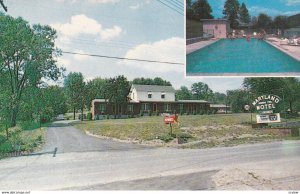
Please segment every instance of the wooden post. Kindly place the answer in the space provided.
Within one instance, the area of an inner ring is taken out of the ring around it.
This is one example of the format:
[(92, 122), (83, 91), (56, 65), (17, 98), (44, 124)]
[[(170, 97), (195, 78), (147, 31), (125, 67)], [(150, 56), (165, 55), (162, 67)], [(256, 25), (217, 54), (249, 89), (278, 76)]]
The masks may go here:
[(172, 135), (172, 125), (170, 121), (169, 126), (170, 124), (170, 135)]

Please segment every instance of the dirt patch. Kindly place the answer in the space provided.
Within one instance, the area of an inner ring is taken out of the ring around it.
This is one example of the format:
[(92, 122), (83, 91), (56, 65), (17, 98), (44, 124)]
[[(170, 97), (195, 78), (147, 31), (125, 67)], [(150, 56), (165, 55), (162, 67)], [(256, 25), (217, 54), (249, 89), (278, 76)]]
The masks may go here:
[(216, 189), (225, 190), (229, 190), (227, 189), (234, 190), (276, 190), (280, 189), (274, 182), (263, 177), (256, 172), (254, 171), (241, 169), (239, 168), (230, 168), (228, 169), (222, 170), (212, 176), (212, 180), (214, 181), (216, 188)]

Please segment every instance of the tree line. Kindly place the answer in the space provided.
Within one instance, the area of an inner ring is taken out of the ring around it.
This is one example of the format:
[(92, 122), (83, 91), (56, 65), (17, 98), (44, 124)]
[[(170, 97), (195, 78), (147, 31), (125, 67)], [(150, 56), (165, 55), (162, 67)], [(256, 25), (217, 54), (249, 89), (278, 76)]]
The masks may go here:
[[(238, 29), (242, 25), (247, 25), (253, 29), (278, 29), (283, 30), (292, 27), (287, 16), (279, 15), (273, 18), (265, 13), (261, 13), (257, 16), (251, 16), (247, 7), (245, 3), (240, 4), (239, 0), (226, 0), (224, 4), (223, 13), (223, 18), (228, 19), (230, 23), (230, 27), (234, 29)], [(187, 0), (186, 13), (188, 19), (201, 21), (199, 20), (204, 19), (213, 19), (212, 11), (213, 11), (210, 5), (207, 0), (198, 0), (194, 1), (190, 0)]]

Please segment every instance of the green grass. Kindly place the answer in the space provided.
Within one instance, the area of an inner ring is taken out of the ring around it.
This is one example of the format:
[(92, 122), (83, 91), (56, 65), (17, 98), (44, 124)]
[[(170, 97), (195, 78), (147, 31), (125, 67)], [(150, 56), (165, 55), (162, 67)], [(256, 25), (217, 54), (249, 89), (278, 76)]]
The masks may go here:
[[(183, 137), (187, 137), (188, 143), (182, 146), (184, 148), (202, 148), (220, 146), (230, 146), (248, 143), (267, 142), (282, 139), (291, 139), (288, 137), (283, 137), (275, 130), (252, 129), (251, 124), (251, 118), (250, 114), (226, 114), (222, 115), (189, 115), (179, 116), (179, 120), (180, 124), (173, 124), (173, 137), (169, 135), (170, 130), (169, 126), (163, 123), (163, 117), (159, 116), (146, 117), (127, 119), (114, 120), (114, 119), (98, 121), (87, 121), (74, 123), (74, 126), (78, 128), (89, 132), (96, 135), (115, 138), (123, 140), (129, 140), (141, 142), (159, 139), (163, 140), (165, 142), (169, 142), (177, 136)], [(253, 122), (255, 122), (255, 114), (253, 114)]]
[(27, 154), (35, 151), (41, 148), (42, 145), (44, 144), (46, 132), (45, 127), (39, 128), (35, 128), (33, 123), (32, 125), (29, 125), (33, 128), (25, 128), (28, 130), (22, 130), (21, 127), (17, 127), (11, 128), (9, 130), (9, 138), (7, 141), (5, 130), (1, 130), (0, 133), (0, 159), (6, 157), (12, 156), (16, 153), (21, 154)]

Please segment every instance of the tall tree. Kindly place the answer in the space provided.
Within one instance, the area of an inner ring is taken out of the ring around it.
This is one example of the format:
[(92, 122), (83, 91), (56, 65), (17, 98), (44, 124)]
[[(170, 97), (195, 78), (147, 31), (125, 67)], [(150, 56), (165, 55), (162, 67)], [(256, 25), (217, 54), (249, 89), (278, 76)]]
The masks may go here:
[(187, 19), (195, 19), (194, 15), (193, 4), (191, 0), (187, 0), (186, 3), (186, 15)]
[(288, 17), (286, 16), (279, 16), (281, 15), (277, 16), (274, 19), (273, 23), (273, 27), (279, 30), (280, 34), (284, 34), (283, 33), (284, 30), (289, 28)]
[(205, 19), (212, 19), (213, 17), (211, 13), (212, 13), (212, 9), (208, 2), (206, 1), (208, 0), (198, 0), (194, 2), (192, 7), (193, 7), (194, 18), (198, 20)]
[(114, 105), (114, 109), (115, 117), (115, 119), (118, 113), (119, 113), (118, 108), (118, 107), (123, 105), (127, 103), (129, 99), (128, 96), (129, 93), (131, 88), (129, 81), (127, 81), (127, 78), (122, 75), (123, 76), (119, 76), (112, 78), (111, 78), (107, 81), (106, 88), (105, 92), (106, 91), (108, 102)]
[(107, 79), (103, 79), (99, 77), (87, 82), (86, 87), (86, 106), (89, 110), (90, 109), (92, 100), (97, 99), (106, 99), (106, 95), (105, 90), (106, 84), (108, 80)]
[(56, 31), (48, 26), (36, 25), (30, 26), (29, 23), (21, 18), (14, 18), (10, 16), (1, 16), (0, 19), (0, 54), (0, 77), (4, 74), (8, 76), (8, 80), (10, 104), (10, 111), (9, 115), (10, 119), (10, 126), (12, 127), (16, 125), (17, 118), (20, 106), (22, 96), (27, 87), (36, 86), (40, 84), (42, 79), (48, 79), (57, 80), (63, 71), (56, 66), (56, 57), (60, 55), (60, 51), (55, 46), (54, 42), (56, 38)]
[(180, 89), (176, 91), (176, 95), (174, 96), (176, 96), (176, 100), (191, 100), (192, 98), (192, 92), (185, 86), (181, 86), (181, 88)]
[(226, 102), (226, 94), (220, 93), (219, 92), (215, 92), (213, 95), (213, 101), (214, 103), (225, 104)]
[(257, 21), (257, 27), (261, 29), (266, 29), (270, 28), (270, 27), (272, 23), (272, 18), (266, 14), (262, 13), (260, 14), (259, 15)]
[(193, 98), (197, 100), (208, 100), (212, 98), (213, 96), (213, 92), (209, 87), (207, 84), (200, 82), (192, 84), (191, 90), (193, 95)]
[(145, 85), (155, 85), (168, 86), (172, 86), (170, 82), (159, 77), (153, 78), (155, 79), (140, 77), (142, 78), (135, 78), (132, 82), (132, 84)]
[(232, 112), (236, 113), (240, 113), (245, 111), (244, 108), (245, 105), (249, 105), (251, 102), (251, 98), (250, 93), (246, 90), (239, 89), (237, 90), (233, 90), (227, 91), (227, 95), (226, 104), (230, 106), (232, 111)]
[(237, 0), (226, 0), (225, 5), (224, 3), (224, 8), (223, 13), (225, 17), (226, 18), (228, 19), (230, 23), (230, 27), (234, 29), (238, 27), (239, 25), (238, 19), (240, 18), (238, 16), (240, 8), (239, 1)]
[[(66, 91), (67, 99), (73, 111), (73, 118), (75, 121), (75, 117), (76, 109), (81, 109), (81, 113), (83, 113), (84, 106), (85, 102), (85, 94), (86, 96), (85, 89), (85, 84), (83, 75), (79, 72), (70, 72), (67, 76), (64, 81), (64, 87)], [(83, 118), (83, 116), (81, 116), (81, 121)]]
[(239, 11), (240, 21), (244, 23), (249, 24), (251, 19), (249, 12), (245, 4), (246, 3), (242, 3), (242, 4)]

